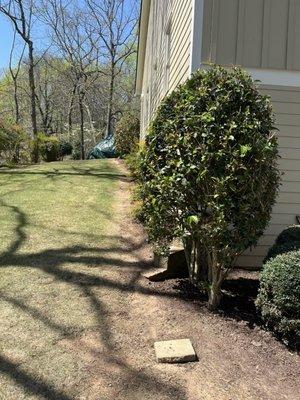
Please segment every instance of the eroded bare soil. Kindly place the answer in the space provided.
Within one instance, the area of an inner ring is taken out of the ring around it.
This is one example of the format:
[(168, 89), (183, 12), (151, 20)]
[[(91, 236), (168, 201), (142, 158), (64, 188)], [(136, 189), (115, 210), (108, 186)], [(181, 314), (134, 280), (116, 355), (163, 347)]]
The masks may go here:
[[(121, 237), (119, 250), (111, 256), (126, 262), (126, 267), (120, 268), (112, 267), (106, 274), (112, 284), (95, 292), (95, 306), (99, 315), (99, 330), (90, 332), (73, 341), (66, 341), (60, 345), (69, 346), (76, 351), (85, 368), (89, 370), (91, 379), (88, 390), (84, 389), (78, 399), (134, 399), (223, 400), (298, 400), (300, 391), (299, 373), (300, 367), (298, 355), (290, 351), (270, 334), (257, 325), (251, 308), (254, 304), (249, 301), (249, 309), (238, 310), (233, 303), (224, 308), (223, 314), (211, 314), (205, 308), (201, 298), (191, 292), (187, 282), (175, 280), (161, 283), (151, 283), (141, 274), (151, 267), (151, 251), (141, 227), (133, 222), (130, 213), (130, 183), (125, 179), (120, 182), (120, 194), (115, 223)], [(182, 365), (156, 365), (153, 348), (153, 341), (186, 337), (191, 338), (199, 358), (199, 362)], [(250, 285), (250, 291), (255, 292), (255, 280)], [(234, 310), (228, 316), (228, 310), (232, 305)], [(120, 163), (119, 168), (124, 172), (124, 167)]]

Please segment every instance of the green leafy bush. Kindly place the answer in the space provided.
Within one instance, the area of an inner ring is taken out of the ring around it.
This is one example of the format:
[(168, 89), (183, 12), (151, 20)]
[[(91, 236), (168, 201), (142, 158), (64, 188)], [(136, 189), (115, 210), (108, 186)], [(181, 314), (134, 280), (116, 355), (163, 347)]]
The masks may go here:
[(11, 122), (7, 121), (0, 120), (0, 156), (5, 162), (10, 163), (18, 163), (24, 160), (25, 152), (28, 146), (29, 140), (21, 126)]
[(300, 227), (299, 225), (295, 225), (287, 228), (281, 232), (276, 240), (276, 244), (281, 245), (285, 244), (289, 242), (300, 242)]
[(269, 99), (265, 96), (261, 95), (249, 75), (238, 68), (228, 70), (221, 67), (213, 67), (206, 71), (199, 71), (189, 80), (164, 99), (148, 132), (145, 149), (142, 153), (139, 165), (139, 196), (142, 204), (140, 214), (145, 223), (151, 241), (164, 249), (172, 239), (179, 237), (184, 240), (192, 281), (206, 288), (209, 295), (209, 306), (212, 310), (218, 306), (221, 296), (221, 284), (238, 256), (250, 246), (255, 245), (266, 228), (277, 193), (280, 177), (277, 165), (277, 139), (273, 133), (274, 117)]
[(132, 113), (125, 113), (122, 117), (118, 122), (116, 126), (115, 137), (115, 146), (117, 154), (123, 157), (135, 151), (138, 145), (139, 140), (140, 126), (140, 122), (138, 118)]
[(64, 156), (70, 155), (72, 154), (73, 148), (72, 144), (67, 140), (63, 139), (62, 138), (59, 142), (59, 154), (61, 158), (66, 157)]
[(291, 226), (282, 231), (277, 238), (274, 245), (270, 248), (264, 262), (268, 261), (270, 259), (275, 257), (280, 254), (286, 253), (291, 251), (300, 250), (300, 228), (299, 224), (294, 226)]
[(144, 148), (145, 144), (143, 141), (140, 141), (134, 151), (133, 151), (125, 157), (125, 163), (129, 170), (130, 170), (131, 174), (134, 179), (137, 179), (139, 175), (140, 162)]
[(276, 257), (266, 263), (260, 276), (260, 287), (256, 303), (257, 306), (267, 327), (280, 335), (292, 344), (300, 345), (300, 251), (294, 251)]
[(293, 242), (288, 242), (284, 244), (276, 244), (272, 246), (269, 250), (264, 262), (266, 262), (271, 259), (279, 255), (287, 253), (293, 251), (300, 250), (300, 241), (291, 241)]
[[(59, 160), (60, 156), (60, 146), (59, 139), (55, 136), (54, 135), (48, 136), (42, 133), (40, 133), (37, 138), (38, 144), (38, 150), (41, 157), (44, 161), (49, 162), (55, 161)], [(36, 144), (35, 140), (34, 142), (33, 140), (33, 149)]]
[(72, 150), (71, 156), (73, 160), (80, 160), (81, 158), (81, 145), (80, 141), (75, 141), (72, 147), (73, 147)]

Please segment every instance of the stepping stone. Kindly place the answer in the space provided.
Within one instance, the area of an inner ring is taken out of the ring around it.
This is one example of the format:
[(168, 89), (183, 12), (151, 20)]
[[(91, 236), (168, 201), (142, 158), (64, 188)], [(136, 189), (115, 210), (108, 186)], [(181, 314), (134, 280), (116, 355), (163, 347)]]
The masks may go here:
[(154, 346), (156, 357), (156, 361), (159, 363), (177, 363), (192, 362), (197, 360), (197, 356), (190, 340), (188, 339), (182, 339), (176, 340), (155, 342)]

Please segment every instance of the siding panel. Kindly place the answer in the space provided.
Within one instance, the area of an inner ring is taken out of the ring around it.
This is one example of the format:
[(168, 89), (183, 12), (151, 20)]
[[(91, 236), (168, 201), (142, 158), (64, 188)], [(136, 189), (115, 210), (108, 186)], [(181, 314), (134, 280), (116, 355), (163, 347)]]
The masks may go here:
[(246, 251), (243, 256), (238, 259), (237, 265), (244, 268), (254, 269), (260, 267), (269, 247), (274, 243), (278, 234), (288, 226), (297, 223), (296, 216), (300, 214), (300, 93), (299, 89), (285, 87), (281, 89), (269, 88), (265, 86), (261, 90), (264, 94), (268, 94), (272, 100), (275, 98), (274, 107), (277, 111), (276, 119), (281, 125), (277, 125), (279, 142), (279, 151), (282, 158), (279, 159), (279, 167), (283, 173), (280, 191), (276, 204), (273, 209), (271, 221), (264, 234), (255, 248)]
[(262, 62), (263, 30), (264, 0), (239, 0), (238, 36), (237, 55), (237, 64), (244, 65), (250, 67), (259, 67)]
[(203, 51), (202, 58), (203, 63), (208, 61), (226, 65), (238, 64), (250, 68), (260, 68), (300, 70), (300, 0), (205, 0), (204, 13), (205, 17), (203, 41), (202, 46)]
[(174, 89), (177, 85), (187, 79), (189, 75), (192, 20), (192, 0), (187, 0), (183, 1), (179, 0), (152, 0), (151, 3), (146, 48), (146, 52), (141, 104), (142, 113), (141, 120), (141, 131), (143, 138), (150, 122), (153, 117), (160, 102), (167, 92)]
[(265, 0), (263, 39), (263, 53), (262, 66), (266, 68), (271, 67), (269, 68), (287, 69), (287, 51), (288, 41), (289, 19), (289, 0)]
[(299, 50), (300, 46), (300, 5), (299, 0), (290, 0), (289, 23), (288, 46), (287, 68), (293, 70), (300, 70), (300, 54)]
[(213, 25), (213, 29), (212, 33), (213, 37), (213, 52), (215, 61), (220, 64), (229, 64), (235, 61), (236, 56), (237, 36), (238, 7), (238, 0), (227, 0), (226, 2), (220, 1), (215, 4), (214, 11), (214, 21), (218, 21), (218, 23)]

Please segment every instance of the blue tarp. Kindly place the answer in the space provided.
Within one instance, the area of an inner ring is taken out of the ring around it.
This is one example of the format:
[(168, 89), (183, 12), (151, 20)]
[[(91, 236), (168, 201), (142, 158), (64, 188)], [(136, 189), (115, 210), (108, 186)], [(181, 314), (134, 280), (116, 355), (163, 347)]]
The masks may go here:
[(112, 134), (112, 136), (102, 139), (88, 154), (87, 158), (90, 159), (95, 159), (112, 158), (116, 157), (115, 145), (114, 141), (114, 137)]

